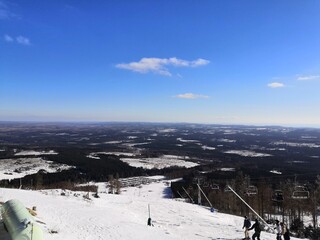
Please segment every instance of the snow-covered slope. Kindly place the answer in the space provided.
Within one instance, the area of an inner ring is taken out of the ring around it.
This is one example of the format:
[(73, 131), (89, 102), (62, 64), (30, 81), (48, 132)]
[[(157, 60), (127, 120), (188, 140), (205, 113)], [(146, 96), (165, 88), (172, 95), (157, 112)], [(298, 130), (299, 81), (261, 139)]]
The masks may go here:
[[(171, 199), (171, 192), (166, 181), (162, 180), (161, 181), (146, 185), (140, 188), (135, 187), (126, 189), (119, 195), (106, 194), (104, 182), (99, 184), (100, 198), (91, 198), (91, 200), (85, 200), (81, 195), (76, 197), (74, 192), (67, 192), (65, 197), (61, 195), (62, 190), (29, 191), (12, 189), (0, 189), (0, 201), (6, 201), (10, 199), (18, 199), (28, 207), (36, 206), (39, 220), (47, 224), (41, 224), (44, 230), (46, 240), (59, 240), (63, 239), (68, 240), (104, 240), (108, 239), (113, 240), (139, 240), (150, 239), (155, 240), (166, 239), (188, 239), (192, 240), (199, 239), (242, 239), (244, 235), (242, 231), (243, 218), (216, 212), (212, 213), (207, 209), (203, 207)], [(148, 204), (150, 204), (151, 212), (151, 216), (154, 226), (149, 228), (147, 225), (148, 213)], [(262, 239), (269, 240), (274, 240), (276, 235), (262, 232)], [(1, 239), (6, 239), (2, 234)]]

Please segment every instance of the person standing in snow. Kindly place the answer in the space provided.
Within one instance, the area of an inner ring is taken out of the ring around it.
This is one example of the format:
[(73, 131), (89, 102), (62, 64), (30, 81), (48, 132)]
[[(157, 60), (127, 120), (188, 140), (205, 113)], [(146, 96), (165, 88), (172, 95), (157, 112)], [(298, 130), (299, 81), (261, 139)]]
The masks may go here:
[(244, 221), (243, 228), (241, 228), (246, 230), (244, 230), (245, 238), (242, 240), (248, 240), (250, 239), (249, 234), (248, 228), (249, 229), (251, 225), (251, 224), (250, 220), (246, 217), (248, 216), (244, 216)]
[(276, 239), (278, 240), (282, 240), (282, 236), (281, 238), (282, 234), (282, 230), (278, 220), (276, 220), (276, 227), (274, 228), (276, 231), (277, 236)]
[(282, 234), (284, 238), (284, 240), (290, 240), (289, 229), (288, 231), (287, 225), (282, 222), (280, 224), (281, 226)]
[(252, 239), (255, 240), (256, 236), (257, 238), (257, 240), (260, 240), (260, 236), (261, 230), (260, 224), (258, 220), (259, 219), (256, 219), (254, 224), (253, 224), (251, 228), (247, 229), (250, 230), (254, 229), (255, 232), (254, 233), (252, 236)]

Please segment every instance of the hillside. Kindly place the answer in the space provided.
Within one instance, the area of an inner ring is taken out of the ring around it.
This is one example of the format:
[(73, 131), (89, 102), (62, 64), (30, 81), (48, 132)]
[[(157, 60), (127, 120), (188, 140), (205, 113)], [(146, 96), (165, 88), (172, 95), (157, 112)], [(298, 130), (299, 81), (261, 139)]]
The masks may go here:
[[(153, 240), (168, 239), (242, 239), (244, 235), (241, 228), (243, 223), (243, 218), (217, 212), (212, 213), (204, 207), (174, 200), (170, 198), (171, 192), (165, 180), (160, 181), (146, 185), (139, 188), (134, 187), (125, 189), (120, 195), (106, 194), (105, 183), (99, 183), (99, 192), (100, 198), (93, 198), (92, 196), (90, 201), (83, 198), (84, 193), (78, 194), (68, 191), (65, 196), (61, 195), (62, 190), (53, 190), (31, 191), (12, 189), (0, 189), (0, 201), (6, 201), (10, 199), (18, 199), (23, 202), (26, 207), (37, 206), (38, 220), (47, 224), (41, 224), (44, 231), (46, 240), (68, 239), (69, 240), (90, 240), (107, 239), (116, 240), (153, 239)], [(153, 221), (154, 227), (147, 227), (148, 211), (148, 204), (150, 204), (151, 210), (151, 217)], [(267, 240), (275, 239), (275, 235), (270, 233), (262, 232), (261, 237)], [(2, 235), (0, 239), (8, 239)]]

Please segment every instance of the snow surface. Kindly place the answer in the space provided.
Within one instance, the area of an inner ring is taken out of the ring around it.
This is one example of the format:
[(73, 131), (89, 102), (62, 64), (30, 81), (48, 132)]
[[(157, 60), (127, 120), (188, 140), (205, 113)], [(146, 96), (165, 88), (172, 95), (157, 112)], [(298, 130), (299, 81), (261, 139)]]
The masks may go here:
[[(70, 240), (143, 240), (147, 239), (158, 240), (179, 240), (183, 239), (190, 240), (217, 239), (229, 240), (236, 239), (242, 239), (244, 236), (242, 228), (244, 218), (217, 212), (211, 212), (207, 208), (200, 206), (170, 199), (171, 194), (167, 181), (160, 181), (160, 182), (144, 185), (140, 188), (130, 188), (124, 189), (121, 195), (106, 194), (104, 189), (105, 183), (100, 184), (99, 193), (100, 198), (91, 198), (91, 200), (86, 200), (82, 197), (83, 193), (66, 192), (66, 196), (61, 196), (62, 190), (53, 190), (31, 191), (12, 189), (0, 189), (0, 201), (6, 201), (12, 199), (18, 199), (27, 207), (37, 206), (38, 220), (46, 224), (39, 224), (43, 228), (45, 240), (59, 240), (63, 239)], [(263, 231), (261, 234), (262, 239), (267, 240), (275, 240), (275, 234), (267, 233)], [(154, 226), (152, 227), (147, 226), (148, 212), (148, 205), (150, 204), (152, 222)], [(5, 240), (10, 240), (5, 236), (0, 234), (0, 239)], [(57, 231), (52, 235), (51, 231)]]
[(121, 158), (120, 160), (127, 163), (131, 166), (136, 167), (141, 167), (145, 169), (154, 169), (152, 168), (161, 169), (176, 166), (190, 168), (198, 165), (200, 164), (188, 161), (185, 161), (185, 159), (189, 159), (189, 157), (185, 157), (172, 155), (163, 155), (163, 156), (155, 158)]
[(219, 142), (234, 143), (238, 141), (233, 139), (229, 139), (221, 138), (223, 139), (218, 139)]
[(52, 150), (48, 151), (40, 151), (42, 152), (31, 150), (24, 150), (26, 151), (21, 151), (17, 153), (13, 154), (16, 156), (34, 156), (49, 155), (54, 155), (58, 154), (58, 153)]
[(0, 170), (0, 180), (6, 179), (11, 180), (9, 179), (21, 178), (27, 175), (34, 174), (38, 172), (38, 171), (42, 169), (48, 172), (56, 172), (72, 168), (74, 167), (66, 165), (65, 164), (61, 164), (50, 161), (45, 160), (40, 157), (35, 157), (29, 158), (31, 157), (27, 158), (4, 159), (1, 159)]
[(212, 147), (204, 145), (202, 147), (203, 150), (214, 150), (217, 148), (213, 147)]
[(320, 148), (320, 145), (313, 143), (303, 143), (289, 142), (281, 141), (278, 141), (270, 143), (273, 145), (284, 145), (292, 147), (303, 147), (316, 148)]
[(223, 171), (230, 171), (234, 172), (235, 170), (235, 168), (221, 168), (218, 170)]
[(247, 150), (231, 150), (223, 152), (229, 154), (234, 154), (246, 157), (267, 157), (272, 156), (271, 154), (261, 153), (256, 152)]
[(178, 141), (186, 143), (197, 143), (200, 141), (196, 140), (188, 140), (181, 138), (177, 138), (177, 142)]
[(108, 155), (123, 156), (127, 156), (132, 157), (136, 155), (137, 154), (126, 152), (93, 152), (86, 156), (89, 158), (95, 159), (99, 159), (101, 158), (97, 155)]
[(106, 141), (108, 142), (104, 142), (104, 144), (119, 144), (123, 142), (124, 141)]
[(157, 131), (160, 133), (170, 133), (178, 131), (177, 130), (173, 128), (169, 128), (165, 129), (161, 129)]

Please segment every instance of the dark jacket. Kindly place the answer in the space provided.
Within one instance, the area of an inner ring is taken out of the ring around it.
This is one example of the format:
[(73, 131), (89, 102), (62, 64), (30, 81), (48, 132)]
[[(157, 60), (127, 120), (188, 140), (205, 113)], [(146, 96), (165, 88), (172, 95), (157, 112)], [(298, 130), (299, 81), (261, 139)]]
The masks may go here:
[(259, 222), (255, 222), (250, 229), (249, 227), (249, 231), (250, 230), (254, 229), (255, 232), (261, 232), (261, 228)]
[(243, 228), (246, 228), (244, 227), (249, 228), (251, 225), (251, 223), (249, 219), (245, 219), (244, 222)]

